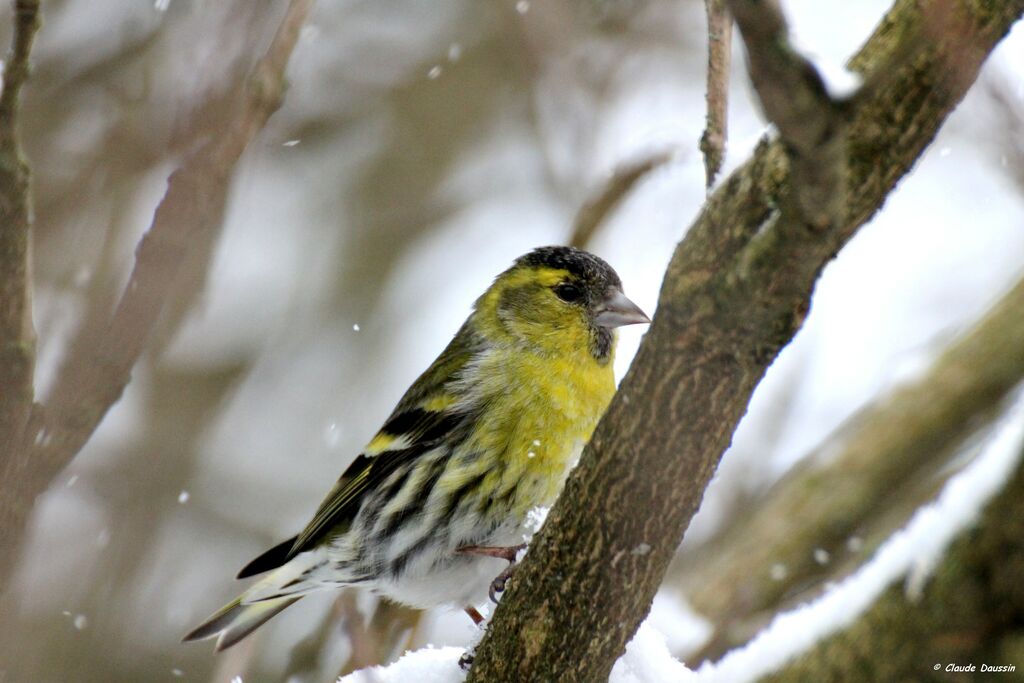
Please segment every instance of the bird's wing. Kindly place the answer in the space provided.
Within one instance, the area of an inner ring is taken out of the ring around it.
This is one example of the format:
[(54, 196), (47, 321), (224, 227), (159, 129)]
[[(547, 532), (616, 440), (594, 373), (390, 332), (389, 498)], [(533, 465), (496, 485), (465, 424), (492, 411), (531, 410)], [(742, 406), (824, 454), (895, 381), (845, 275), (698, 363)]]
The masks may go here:
[(404, 463), (409, 461), (415, 454), (408, 449), (397, 451), (387, 451), (374, 456), (360, 455), (351, 464), (322, 503), (311, 521), (295, 539), (285, 558), (285, 562), (298, 554), (314, 547), (327, 535), (338, 527), (351, 522), (359, 508), (359, 502), (364, 494), (382, 484), (388, 476)]
[(348, 468), (322, 503), (310, 523), (296, 538), (284, 561), (314, 547), (341, 525), (350, 523), (358, 511), (363, 496), (384, 483), (397, 469), (415, 460), (441, 443), (452, 441), (456, 435), (471, 428), (474, 411), (461, 403), (453, 390), (453, 383), (461, 376), (461, 372), (480, 349), (480, 341), (464, 326), (445, 350), (409, 389), (385, 424), (365, 450)]

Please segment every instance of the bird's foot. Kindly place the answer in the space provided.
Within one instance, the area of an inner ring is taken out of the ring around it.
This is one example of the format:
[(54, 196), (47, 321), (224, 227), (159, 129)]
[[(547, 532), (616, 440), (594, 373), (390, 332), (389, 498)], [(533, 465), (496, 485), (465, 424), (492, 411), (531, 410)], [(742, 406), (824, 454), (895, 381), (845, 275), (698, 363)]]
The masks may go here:
[(467, 671), (470, 669), (475, 658), (475, 651), (468, 649), (459, 657), (458, 664), (463, 671)]
[(490, 585), (488, 593), (492, 602), (498, 603), (498, 595), (504, 592), (508, 581), (514, 572), (517, 565), (513, 562), (508, 565), (492, 582)]
[(497, 603), (499, 594), (505, 591), (509, 579), (512, 575), (516, 566), (516, 560), (518, 553), (526, 547), (526, 543), (515, 546), (502, 547), (482, 546), (465, 546), (458, 549), (458, 553), (479, 555), (503, 559), (509, 562), (509, 566), (498, 575), (491, 583), (488, 593), (492, 602)]
[(526, 547), (526, 543), (513, 546), (465, 546), (458, 548), (456, 552), (463, 554), (469, 554), (493, 557), (505, 560), (514, 565), (518, 553)]

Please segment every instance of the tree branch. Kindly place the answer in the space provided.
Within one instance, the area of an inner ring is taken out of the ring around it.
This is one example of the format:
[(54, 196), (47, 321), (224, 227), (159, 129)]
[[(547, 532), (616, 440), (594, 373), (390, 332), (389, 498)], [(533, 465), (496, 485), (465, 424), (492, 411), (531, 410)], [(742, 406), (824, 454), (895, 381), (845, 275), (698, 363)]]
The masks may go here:
[(233, 172), (243, 151), (281, 104), (285, 86), (285, 68), (314, 0), (292, 0), (268, 48), (249, 73), (236, 110), (219, 133), (208, 138), (169, 178), (167, 191), (156, 211), (152, 224), (137, 247), (134, 269), (109, 323), (93, 339), (74, 341), (70, 347), (76, 351), (63, 364), (46, 405), (33, 411), (20, 451), (8, 460), (15, 461), (0, 477), (0, 499), (7, 502), (0, 512), (0, 580), (9, 572), (33, 501), (82, 448), (113, 404), (117, 403), (165, 305), (178, 286), (178, 275), (194, 244), (202, 241), (220, 226)]
[(4, 63), (0, 97), (0, 446), (0, 470), (12, 455), (7, 445), (17, 442), (27, 422), (34, 398), (33, 379), (35, 360), (35, 335), (32, 321), (30, 267), (30, 234), (32, 222), (30, 190), (30, 168), (23, 154), (18, 136), (18, 119), (21, 89), (28, 77), (31, 49), (40, 24), (38, 0), (17, 0), (13, 2), (14, 30), (11, 49)]
[(1024, 566), (1024, 468), (1020, 464), (1002, 491), (987, 507), (977, 527), (961, 535), (950, 547), (939, 569), (916, 600), (900, 584), (892, 586), (849, 628), (824, 640), (782, 670), (764, 679), (776, 683), (814, 681), (825, 683), (855, 680), (889, 681), (956, 680), (983, 680), (989, 677), (974, 673), (961, 678), (945, 673), (947, 664), (1021, 665), (1020, 623), (1024, 620), (1024, 594), (1020, 582)]
[[(1022, 279), (966, 334), (958, 339), (938, 357), (926, 375), (864, 410), (826, 442), (833, 452), (825, 462), (813, 456), (804, 460), (770, 488), (757, 503), (707, 544), (679, 558), (673, 570), (691, 605), (716, 625), (716, 634), (701, 656), (712, 658), (741, 643), (799, 587), (819, 586), (824, 579), (833, 575), (838, 560), (825, 567), (814, 559), (815, 550), (824, 549), (833, 559), (851, 555), (845, 545), (854, 534), (867, 541), (863, 553), (871, 549), (872, 537), (888, 536), (896, 525), (901, 525), (925, 495), (930, 496), (945, 477), (924, 474), (942, 469), (979, 428), (996, 413), (1003, 400), (1024, 378), (1024, 283)], [(771, 576), (774, 565), (785, 569), (785, 580)], [(920, 483), (925, 482), (917, 497), (911, 494)]]
[(708, 24), (708, 61), (706, 95), (707, 105), (706, 126), (699, 143), (699, 147), (703, 155), (706, 175), (706, 186), (710, 188), (722, 166), (728, 134), (728, 91), (729, 87), (732, 37), (732, 20), (726, 7), (725, 0), (704, 0)]
[[(644, 616), (715, 467), (766, 368), (801, 326), (819, 271), (883, 202), (890, 189), (910, 168), (963, 95), (988, 53), (1024, 11), (1021, 0), (957, 1), (958, 29), (887, 75), (886, 84), (849, 111), (847, 156), (843, 162), (848, 189), (835, 212), (828, 194), (839, 189), (806, 174), (816, 163), (835, 159), (836, 129), (807, 122), (817, 133), (812, 139), (792, 130), (785, 103), (766, 105), (786, 143), (766, 143), (712, 195), (674, 255), (665, 277), (655, 319), (627, 376), (512, 582), (480, 646), (468, 680), (493, 682), (528, 680), (603, 681)], [(763, 58), (781, 60), (780, 76), (796, 90), (792, 98), (812, 103), (807, 114), (834, 123), (831, 105), (823, 107), (813, 78), (784, 51)], [(940, 0), (899, 0), (892, 11), (908, 29), (930, 18)], [(892, 54), (892, 41), (870, 41), (862, 51), (869, 72)], [(971, 78), (943, 79), (943, 70), (953, 61)]]
[(569, 245), (586, 249), (599, 229), (636, 184), (654, 170), (669, 162), (674, 157), (671, 152), (663, 151), (623, 165), (616, 169), (606, 184), (582, 206), (576, 216)]
[(727, 0), (746, 46), (748, 72), (766, 115), (775, 125), (790, 160), (795, 199), (798, 209), (809, 225), (822, 230), (835, 222), (843, 209), (844, 135), (846, 121), (839, 104), (830, 97), (820, 76), (811, 63), (792, 49), (789, 43), (787, 25), (777, 0)]
[(281, 104), (285, 86), (284, 71), (313, 0), (292, 0), (266, 54), (257, 62), (248, 76), (244, 95), (237, 112), (228, 123), (227, 131), (206, 141), (169, 179), (167, 191), (156, 211), (153, 223), (136, 249), (136, 263), (107, 330), (91, 345), (77, 345), (84, 353), (67, 360), (41, 416), (35, 456), (44, 462), (47, 480), (59, 472), (82, 447), (111, 406), (118, 400), (169, 295), (175, 290), (177, 272), (193, 241), (220, 225), (234, 167), (244, 150)]

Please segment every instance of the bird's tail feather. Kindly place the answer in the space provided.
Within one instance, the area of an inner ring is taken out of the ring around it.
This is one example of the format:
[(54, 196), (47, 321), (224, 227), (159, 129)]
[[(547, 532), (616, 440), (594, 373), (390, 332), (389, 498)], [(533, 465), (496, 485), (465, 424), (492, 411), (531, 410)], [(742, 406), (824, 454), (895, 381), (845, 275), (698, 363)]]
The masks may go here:
[(301, 598), (300, 595), (258, 601), (260, 602), (242, 603), (242, 595), (212, 615), (203, 623), (184, 637), (182, 641), (193, 641), (218, 636), (216, 650), (220, 651), (234, 645), (268, 620)]
[(298, 600), (304, 595), (325, 587), (314, 578), (317, 569), (326, 565), (325, 550), (302, 553), (276, 569), (250, 587), (236, 599), (211, 616), (201, 625), (184, 637), (184, 641), (190, 641), (219, 636), (216, 648), (219, 652), (236, 643), (281, 611)]

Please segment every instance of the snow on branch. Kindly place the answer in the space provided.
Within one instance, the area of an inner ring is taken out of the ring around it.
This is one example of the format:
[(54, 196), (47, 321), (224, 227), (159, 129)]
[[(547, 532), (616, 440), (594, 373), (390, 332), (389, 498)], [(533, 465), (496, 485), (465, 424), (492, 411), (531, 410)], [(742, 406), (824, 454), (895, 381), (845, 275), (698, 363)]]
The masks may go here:
[[(818, 589), (832, 573), (844, 570), (843, 563), (820, 564), (814, 557), (816, 548), (838, 557), (855, 537), (868, 548), (872, 539), (885, 535), (905, 520), (915, 504), (931, 497), (948, 474), (928, 475), (953, 459), (983, 426), (987, 429), (1002, 402), (1024, 378), (1024, 278), (1015, 285), (972, 327), (939, 354), (927, 373), (861, 410), (819, 448), (774, 484), (752, 507), (733, 519), (710, 543), (680, 557), (669, 580), (681, 586), (694, 607), (716, 625), (716, 635), (700, 655), (715, 658), (735, 645), (763, 615), (773, 612), (800, 587), (800, 596)], [(903, 491), (896, 501), (887, 493), (895, 489)], [(785, 578), (773, 574), (777, 568)]]
[(908, 596), (913, 599), (952, 542), (975, 522), (986, 505), (1005, 488), (1008, 480), (1019, 466), (1024, 449), (1024, 394), (1020, 394), (1003, 417), (981, 454), (959, 474), (951, 478), (935, 501), (919, 509), (907, 525), (892, 535), (878, 550), (868, 563), (813, 602), (779, 615), (748, 644), (729, 653), (719, 661), (702, 665), (695, 680), (701, 683), (747, 683), (774, 672), (830, 635), (850, 625), (874, 603), (891, 584), (905, 576)]

